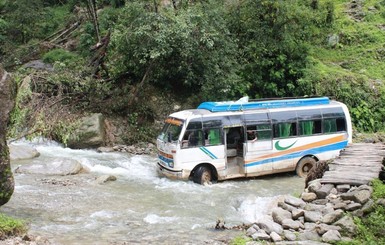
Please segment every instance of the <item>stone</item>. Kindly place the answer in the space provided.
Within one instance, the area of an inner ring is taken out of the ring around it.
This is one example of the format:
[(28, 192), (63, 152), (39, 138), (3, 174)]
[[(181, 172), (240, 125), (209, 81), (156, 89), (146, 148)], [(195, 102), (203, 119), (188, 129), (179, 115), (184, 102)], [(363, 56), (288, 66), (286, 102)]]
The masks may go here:
[(329, 202), (328, 201), (327, 199), (317, 199), (312, 202), (313, 203), (319, 205), (325, 205)]
[(331, 224), (338, 220), (343, 216), (344, 212), (343, 210), (339, 209), (338, 209), (334, 211), (325, 215), (322, 219), (322, 222), (326, 224)]
[(280, 207), (286, 210), (291, 212), (292, 210), (296, 209), (296, 208), (283, 202), (278, 202), (278, 207)]
[(18, 160), (22, 160), (31, 159), (40, 156), (40, 153), (34, 148), (30, 146), (26, 145), (22, 145), (10, 144), (9, 147), (10, 155), (10, 159), (11, 161)]
[(322, 236), (322, 241), (329, 243), (334, 242), (340, 241), (341, 239), (341, 233), (340, 235), (339, 231), (335, 230), (330, 230), (328, 231), (324, 234)]
[(306, 204), (302, 199), (291, 196), (287, 196), (284, 201), (285, 203), (293, 206), (298, 208), (299, 207), (303, 208)]
[(282, 221), (285, 219), (291, 219), (292, 217), (292, 213), (279, 207), (277, 207), (272, 210), (272, 217), (275, 222), (282, 225)]
[(320, 211), (326, 207), (323, 205), (319, 205), (311, 203), (307, 203), (304, 208), (304, 210), (309, 211)]
[(327, 45), (330, 47), (335, 48), (339, 42), (340, 38), (339, 38), (338, 34), (332, 34), (328, 36), (327, 41)]
[(105, 142), (104, 116), (100, 113), (95, 113), (88, 116), (82, 118), (79, 126), (71, 136), (68, 142), (68, 147), (76, 149), (80, 149), (95, 148), (102, 146)]
[(369, 201), (365, 203), (361, 209), (364, 214), (367, 214), (373, 211), (374, 209), (374, 202), (371, 198), (370, 200), (367, 200)]
[(281, 236), (278, 234), (274, 232), (273, 231), (270, 235), (271, 240), (274, 242), (279, 242), (283, 240)]
[(48, 163), (41, 163), (38, 161), (32, 161), (31, 163), (22, 165), (15, 169), (15, 173), (30, 174), (56, 175), (62, 176), (78, 174), (82, 169), (82, 165), (77, 161), (72, 159), (60, 158), (56, 158), (58, 159), (53, 159), (51, 163), (47, 164)]
[(314, 230), (315, 230), (317, 224), (315, 223), (309, 222), (305, 222), (304, 224), (305, 230), (311, 230), (309, 231)]
[(314, 223), (318, 222), (322, 220), (322, 214), (321, 212), (313, 211), (305, 211), (304, 214), (305, 220), (306, 222), (310, 222)]
[(346, 184), (339, 184), (341, 185), (337, 185), (336, 188), (339, 193), (344, 193), (346, 192), (351, 188), (350, 185)]
[(284, 230), (284, 233), (283, 234), (286, 239), (286, 240), (291, 241), (296, 241), (297, 239), (297, 235), (295, 233), (288, 230)]
[(334, 185), (332, 184), (324, 184), (326, 185), (322, 185), (322, 187), (316, 191), (316, 196), (317, 194), (318, 199), (324, 199), (329, 195), (331, 191), (334, 187)]
[(381, 198), (376, 201), (377, 204), (382, 206), (385, 207), (385, 199)]
[(337, 230), (337, 231), (341, 230), (341, 227), (333, 225), (329, 225), (322, 223), (320, 224), (319, 224), (315, 226), (315, 230), (316, 230), (318, 234), (322, 236), (324, 234), (328, 231), (331, 230)]
[(357, 203), (353, 202), (346, 206), (345, 210), (348, 211), (353, 211), (361, 208), (363, 206), (359, 203)]
[(299, 221), (295, 221), (291, 219), (284, 219), (282, 222), (282, 227), (285, 229), (299, 230), (299, 228), (303, 226), (301, 222)]
[(345, 215), (339, 220), (334, 223), (334, 225), (341, 227), (342, 231), (343, 231), (347, 232), (351, 234), (355, 234), (357, 227), (354, 223), (353, 218), (347, 215)]
[(302, 209), (295, 209), (291, 211), (292, 215), (292, 218), (295, 220), (299, 219), (300, 217), (304, 216), (304, 210)]
[(103, 153), (104, 152), (108, 153), (109, 152), (114, 152), (115, 151), (113, 147), (98, 147), (97, 150), (97, 152)]
[(266, 233), (264, 230), (259, 230), (256, 232), (251, 236), (253, 240), (263, 240), (267, 241), (270, 240), (270, 236), (267, 234)]
[(306, 230), (304, 232), (300, 233), (299, 232), (298, 239), (298, 240), (303, 241), (320, 241), (321, 239), (321, 238), (316, 231), (312, 231)]
[(283, 230), (282, 226), (279, 224), (273, 221), (266, 218), (262, 218), (264, 219), (261, 219), (257, 222), (256, 223), (260, 228), (264, 230), (269, 234), (272, 232), (276, 232), (278, 234), (282, 234)]
[(253, 236), (251, 235), (258, 231), (260, 228), (254, 224), (254, 225), (248, 228), (246, 232), (247, 237), (248, 236)]
[(99, 184), (103, 184), (110, 181), (115, 181), (118, 179), (115, 176), (111, 175), (101, 175), (103, 176), (99, 176), (94, 182), (94, 183)]
[(9, 150), (6, 139), (7, 131), (7, 125), (9, 124), (10, 114), (13, 109), (15, 105), (16, 96), (17, 92), (17, 86), (9, 73), (4, 70), (0, 63), (0, 207), (9, 201), (13, 193), (15, 184), (10, 164)]
[(315, 193), (311, 192), (305, 193), (307, 192), (303, 192), (301, 196), (302, 200), (306, 202), (310, 202), (314, 201), (317, 197), (317, 195)]
[(341, 194), (340, 196), (342, 199), (343, 200), (348, 200), (356, 202), (362, 204), (366, 203), (370, 198), (371, 197), (371, 193), (370, 191), (366, 189), (360, 190), (356, 189), (356, 190)]
[(338, 209), (345, 210), (347, 206), (347, 204), (343, 202), (339, 202), (334, 205), (334, 209)]
[(322, 179), (316, 179), (314, 180), (309, 182), (308, 185), (307, 190), (308, 188), (309, 192), (313, 192), (314, 193), (319, 189), (322, 187), (321, 180)]

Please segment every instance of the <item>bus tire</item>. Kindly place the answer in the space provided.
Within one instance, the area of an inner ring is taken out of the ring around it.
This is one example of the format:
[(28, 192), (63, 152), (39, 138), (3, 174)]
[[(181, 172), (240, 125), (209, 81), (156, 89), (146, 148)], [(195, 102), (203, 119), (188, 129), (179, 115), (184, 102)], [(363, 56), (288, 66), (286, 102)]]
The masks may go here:
[(309, 173), (312, 167), (315, 166), (316, 162), (316, 161), (314, 158), (310, 157), (303, 157), (297, 164), (296, 169), (296, 173), (298, 176), (303, 178), (307, 176)]
[(210, 169), (208, 167), (204, 166), (200, 166), (194, 173), (193, 179), (194, 183), (200, 184), (202, 185), (206, 185), (211, 184), (212, 178), (212, 173)]

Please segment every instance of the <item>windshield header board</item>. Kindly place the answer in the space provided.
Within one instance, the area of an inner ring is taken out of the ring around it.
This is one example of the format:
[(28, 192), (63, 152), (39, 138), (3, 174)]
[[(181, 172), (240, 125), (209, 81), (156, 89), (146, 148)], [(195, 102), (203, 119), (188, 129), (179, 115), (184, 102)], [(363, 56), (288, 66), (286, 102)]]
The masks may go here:
[(172, 124), (177, 126), (181, 126), (183, 123), (183, 121), (179, 119), (173, 118), (168, 118), (164, 121), (167, 123)]

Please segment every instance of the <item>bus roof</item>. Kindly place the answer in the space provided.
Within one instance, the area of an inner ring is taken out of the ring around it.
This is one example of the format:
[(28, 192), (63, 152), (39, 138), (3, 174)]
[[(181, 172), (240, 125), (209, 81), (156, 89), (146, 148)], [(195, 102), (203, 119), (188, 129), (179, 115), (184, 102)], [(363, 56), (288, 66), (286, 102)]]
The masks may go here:
[(204, 109), (213, 112), (239, 111), (258, 109), (270, 109), (274, 108), (297, 107), (308, 106), (321, 105), (325, 105), (330, 104), (330, 99), (327, 97), (311, 97), (307, 98), (271, 99), (266, 99), (254, 101), (249, 102), (247, 96), (237, 101), (213, 102), (204, 102), (199, 105), (197, 109)]

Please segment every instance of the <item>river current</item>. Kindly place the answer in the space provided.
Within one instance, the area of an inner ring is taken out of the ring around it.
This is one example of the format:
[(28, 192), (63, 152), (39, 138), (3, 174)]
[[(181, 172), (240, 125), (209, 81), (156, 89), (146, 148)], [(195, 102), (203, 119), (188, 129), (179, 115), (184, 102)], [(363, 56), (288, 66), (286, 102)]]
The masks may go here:
[[(140, 155), (132, 155), (125, 153), (99, 153), (94, 150), (76, 150), (65, 148), (54, 142), (41, 141), (36, 143), (26, 142), (18, 143), (32, 145), (42, 154), (33, 160), (11, 161), (13, 171), (18, 166), (31, 162), (48, 163), (58, 158), (68, 158), (78, 160), (87, 171), (76, 175), (66, 176), (47, 176), (35, 174), (15, 174), (15, 191), (10, 201), (0, 208), (0, 212), (28, 221), (30, 235), (46, 237), (52, 244), (196, 244), (219, 244), (241, 234), (241, 231), (228, 230), (220, 231), (214, 229), (217, 219), (223, 219), (228, 227), (251, 223), (268, 213), (277, 196), (288, 194), (300, 194), (304, 187), (304, 180), (292, 173), (248, 179), (224, 181), (208, 186), (197, 185), (191, 182), (172, 180), (158, 176), (156, 172), (156, 157)], [(96, 178), (104, 174), (114, 175), (118, 179), (104, 184), (95, 183)]]

